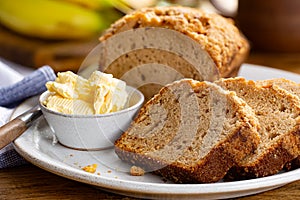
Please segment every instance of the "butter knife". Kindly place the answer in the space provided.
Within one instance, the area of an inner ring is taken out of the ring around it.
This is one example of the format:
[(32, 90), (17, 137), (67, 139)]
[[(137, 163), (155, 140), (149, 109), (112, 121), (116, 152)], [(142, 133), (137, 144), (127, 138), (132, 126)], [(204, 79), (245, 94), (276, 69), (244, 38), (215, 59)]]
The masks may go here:
[(42, 114), (42, 112), (39, 105), (36, 105), (36, 106), (18, 116), (6, 124), (1, 127), (0, 128), (0, 150), (18, 137), (28, 129), (36, 119), (38, 119)]

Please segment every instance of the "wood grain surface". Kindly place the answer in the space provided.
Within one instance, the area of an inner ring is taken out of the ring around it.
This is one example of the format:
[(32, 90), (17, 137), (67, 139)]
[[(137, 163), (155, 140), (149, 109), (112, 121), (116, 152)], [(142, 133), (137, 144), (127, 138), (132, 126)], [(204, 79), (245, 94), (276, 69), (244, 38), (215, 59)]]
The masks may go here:
[[(69, 199), (134, 199), (132, 198), (118, 195), (106, 192), (98, 188), (77, 182), (52, 174), (30, 164), (29, 165), (0, 170), (0, 199), (8, 200), (12, 199), (33, 200), (60, 199), (62, 200)], [(290, 54), (286, 53), (282, 54), (257, 52), (251, 52), (251, 53), (247, 62), (249, 63), (263, 65), (293, 72), (300, 74), (300, 54)], [(237, 199), (249, 200), (288, 199), (300, 199), (300, 180), (277, 189), (255, 195), (238, 198)]]

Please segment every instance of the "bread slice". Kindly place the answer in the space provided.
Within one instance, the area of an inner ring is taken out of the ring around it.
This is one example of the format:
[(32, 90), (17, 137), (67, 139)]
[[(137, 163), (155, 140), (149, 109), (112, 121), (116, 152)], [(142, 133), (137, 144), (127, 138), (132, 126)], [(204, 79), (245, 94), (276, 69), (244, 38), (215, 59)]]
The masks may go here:
[(271, 175), (276, 173), (283, 169), (284, 165), (298, 156), (300, 152), (300, 116), (300, 106), (298, 97), (275, 85), (267, 85), (261, 86), (253, 81), (248, 81), (243, 78), (230, 78), (217, 81), (215, 83), (228, 90), (236, 92), (237, 96), (243, 99), (254, 111), (261, 127), (259, 131), (262, 140), (257, 149), (254, 155), (250, 155), (240, 162), (238, 166), (233, 167), (226, 178), (237, 179), (261, 177)]
[[(300, 98), (300, 84), (297, 83), (293, 81), (282, 78), (274, 78), (276, 79), (271, 79), (267, 80), (257, 81), (257, 84), (264, 86), (266, 86), (272, 84), (276, 85), (299, 97)], [(300, 168), (300, 154), (297, 158), (286, 164), (285, 168), (289, 170)], [(298, 100), (300, 101), (300, 99)]]
[(147, 172), (153, 172), (177, 183), (201, 183), (216, 182), (223, 178), (228, 170), (247, 155), (251, 155), (255, 150), (260, 140), (257, 130), (258, 128), (258, 122), (252, 110), (242, 99), (238, 98), (234, 92), (229, 92), (224, 90), (215, 84), (208, 82), (200, 82), (188, 79), (184, 79), (163, 87), (160, 92), (144, 105), (136, 118), (127, 131), (123, 133), (119, 139), (115, 142), (115, 150), (120, 159), (142, 168)]
[(284, 89), (293, 94), (299, 97), (300, 97), (300, 84), (297, 83), (293, 81), (285, 79), (286, 78), (276, 78), (272, 79), (262, 80), (256, 81), (256, 84), (261, 86), (276, 85), (283, 89)]
[[(217, 14), (207, 13), (198, 9), (183, 7), (170, 6), (172, 7), (158, 7), (146, 8), (135, 11), (125, 16), (113, 24), (100, 38), (101, 43), (114, 40), (113, 45), (115, 48), (108, 52), (109, 48), (105, 48), (104, 56), (101, 55), (100, 64), (105, 72), (113, 74), (115, 78), (120, 78), (126, 81), (130, 85), (135, 86), (132, 79), (136, 79), (141, 90), (148, 99), (158, 92), (161, 87), (165, 85), (165, 81), (169, 83), (182, 78), (191, 78), (197, 80), (202, 80), (213, 81), (223, 77), (231, 77), (236, 76), (240, 66), (247, 57), (249, 50), (249, 46), (248, 42), (235, 25), (234, 21), (223, 17)], [(170, 76), (170, 70), (162, 75), (164, 69), (161, 65), (170, 68), (182, 76)], [(135, 76), (123, 77), (127, 72), (142, 66), (142, 70), (137, 70)], [(142, 28), (147, 28), (145, 33), (142, 33), (145, 37), (131, 36), (137, 32)], [(112, 57), (117, 53), (115, 60), (107, 63), (105, 59), (105, 55)], [(144, 67), (149, 64), (151, 69), (156, 65), (160, 69), (149, 72)], [(151, 31), (150, 27), (160, 28), (160, 35), (153, 31), (148, 34), (146, 33)], [(161, 77), (158, 82), (152, 79), (157, 76)], [(119, 34), (131, 31), (125, 37)], [(173, 33), (168, 33), (163, 30), (173, 30)], [(192, 41), (198, 45), (191, 45)], [(118, 40), (114, 38), (122, 38), (122, 40)], [(191, 62), (194, 58), (197, 62)], [(189, 38), (191, 40), (184, 39), (184, 37)]]

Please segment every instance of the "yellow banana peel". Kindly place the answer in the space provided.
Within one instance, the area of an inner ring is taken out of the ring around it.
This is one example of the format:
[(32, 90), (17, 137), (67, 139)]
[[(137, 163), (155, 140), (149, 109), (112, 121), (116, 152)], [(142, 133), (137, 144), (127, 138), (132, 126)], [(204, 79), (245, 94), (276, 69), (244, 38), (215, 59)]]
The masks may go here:
[(30, 36), (47, 39), (76, 39), (89, 37), (105, 29), (107, 25), (98, 13), (94, 11), (68, 2), (51, 0), (0, 0), (0, 23), (9, 28), (17, 32)]
[[(96, 10), (101, 10), (106, 9), (112, 7), (113, 7), (110, 1), (111, 0), (63, 0), (64, 1), (79, 5), (89, 9)], [(60, 1), (61, 1), (61, 0), (57, 0)]]

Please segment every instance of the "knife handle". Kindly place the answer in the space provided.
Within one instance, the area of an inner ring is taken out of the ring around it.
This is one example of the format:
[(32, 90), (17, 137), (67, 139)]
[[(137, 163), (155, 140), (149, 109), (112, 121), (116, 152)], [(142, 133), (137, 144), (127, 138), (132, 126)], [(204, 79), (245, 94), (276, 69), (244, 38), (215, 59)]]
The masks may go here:
[(18, 118), (15, 119), (0, 127), (0, 150), (22, 134), (27, 128), (26, 122)]

